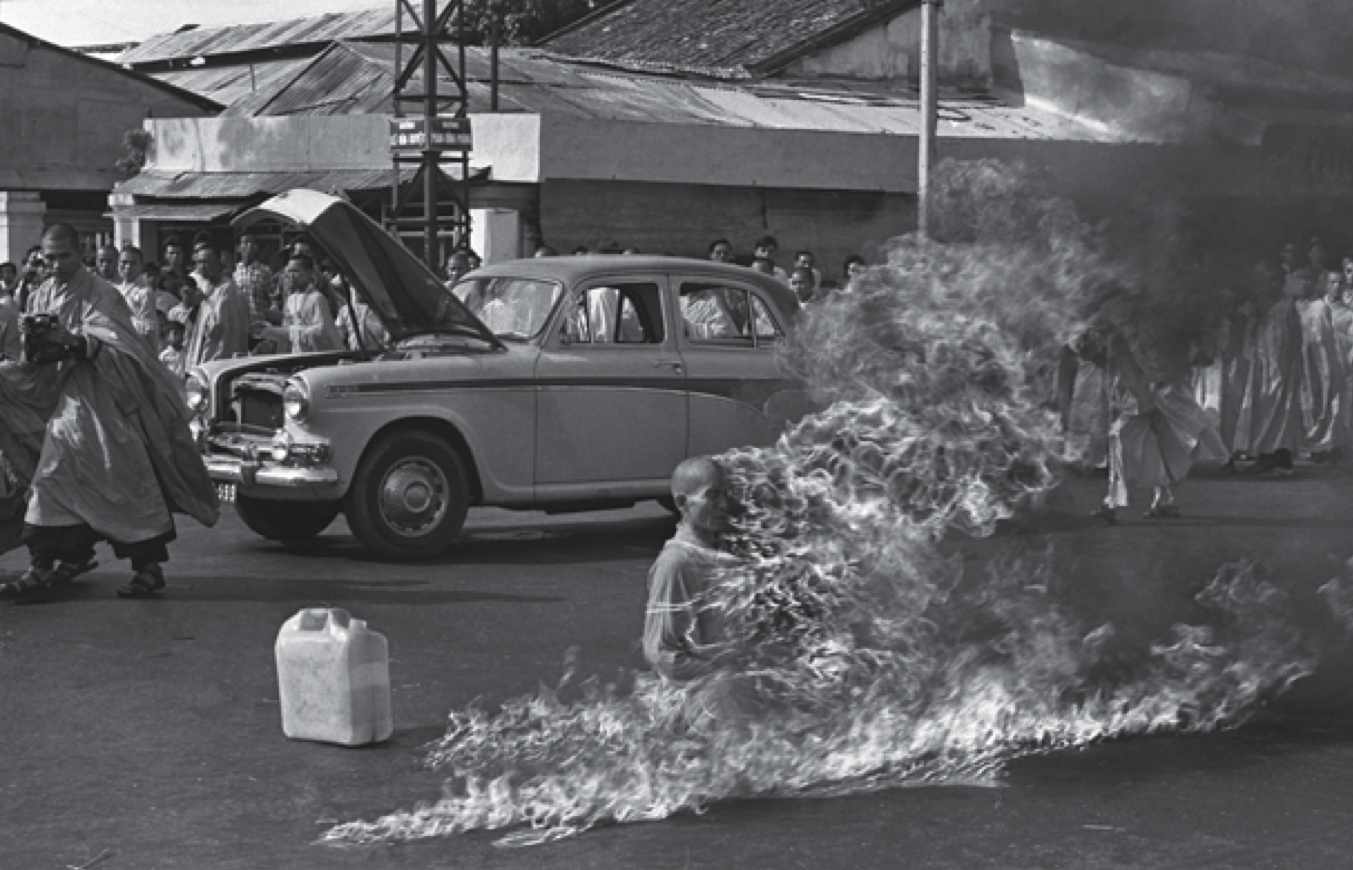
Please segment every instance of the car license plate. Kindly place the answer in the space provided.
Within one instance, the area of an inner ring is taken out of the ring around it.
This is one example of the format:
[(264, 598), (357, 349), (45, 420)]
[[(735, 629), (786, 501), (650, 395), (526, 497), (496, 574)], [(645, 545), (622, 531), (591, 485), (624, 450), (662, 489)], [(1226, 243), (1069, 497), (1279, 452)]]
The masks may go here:
[(216, 488), (219, 502), (227, 504), (236, 502), (236, 485), (232, 483), (217, 483)]

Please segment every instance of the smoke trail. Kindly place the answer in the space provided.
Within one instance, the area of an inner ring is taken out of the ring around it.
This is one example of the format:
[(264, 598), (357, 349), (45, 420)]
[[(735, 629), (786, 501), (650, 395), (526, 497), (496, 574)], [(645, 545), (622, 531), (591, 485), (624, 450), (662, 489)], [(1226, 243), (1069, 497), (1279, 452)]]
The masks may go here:
[(736, 449), (719, 458), (744, 508), (726, 545), (739, 558), (717, 578), (705, 604), (719, 610), (738, 665), (680, 686), (640, 673), (625, 687), (567, 676), (556, 690), (506, 701), (497, 711), (457, 710), (426, 760), (449, 775), (439, 802), (329, 829), (322, 841), (336, 844), (396, 841), (483, 829), (508, 830), (505, 846), (547, 842), (603, 823), (660, 819), (734, 796), (840, 795), (911, 783), (990, 782), (1013, 757), (1170, 728), (1204, 730), (1239, 721), (1256, 704), (1312, 670), (1315, 661), (1292, 626), (1284, 593), (1251, 564), (1226, 565), (1195, 599), (1207, 620), (1177, 625), (1154, 645), (1133, 644), (1108, 625), (1086, 625), (1059, 603), (1051, 555), (1018, 553), (973, 571), (942, 547), (951, 534), (989, 535), (1000, 521), (1054, 488), (1065, 453), (1055, 415), (1046, 407), (1057, 349), (1142, 273), (1109, 253), (1101, 232), (1082, 223), (1067, 203), (1041, 194), (1030, 176), (989, 163), (947, 165), (939, 190), (941, 243), (906, 237), (853, 291), (812, 310), (785, 349), (785, 363), (831, 405), (790, 428), (772, 447)]

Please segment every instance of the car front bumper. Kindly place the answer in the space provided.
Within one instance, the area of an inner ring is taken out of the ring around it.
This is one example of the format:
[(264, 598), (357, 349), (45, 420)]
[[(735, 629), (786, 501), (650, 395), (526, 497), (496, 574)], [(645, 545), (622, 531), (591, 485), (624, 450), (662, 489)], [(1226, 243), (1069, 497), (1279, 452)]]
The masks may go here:
[(207, 469), (223, 501), (233, 501), (237, 494), (281, 500), (306, 501), (320, 499), (337, 499), (343, 495), (340, 476), (336, 469), (326, 465), (308, 466), (281, 465), (246, 459), (230, 455), (210, 454), (203, 458)]

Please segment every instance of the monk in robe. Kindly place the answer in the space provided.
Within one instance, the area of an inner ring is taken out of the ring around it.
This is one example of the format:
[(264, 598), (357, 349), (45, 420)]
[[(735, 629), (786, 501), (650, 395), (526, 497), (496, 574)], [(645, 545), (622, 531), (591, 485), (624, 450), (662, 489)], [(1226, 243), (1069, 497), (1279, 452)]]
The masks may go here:
[(167, 544), (175, 538), (174, 513), (185, 513), (210, 526), (219, 518), (216, 494), (188, 428), (188, 415), (177, 385), (136, 330), (129, 309), (115, 287), (85, 269), (80, 260), (78, 235), (70, 225), (58, 224), (48, 228), (41, 242), (50, 277), (29, 297), (29, 315), (47, 315), (45, 328), (29, 327), (24, 363), (0, 362), (0, 452), (27, 494), (23, 515), (6, 518), (11, 531), (0, 535), (0, 542), (13, 543), (12, 525), (19, 519), (32, 562), (20, 578), (0, 588), (6, 595), (21, 596), (68, 581), (92, 566), (93, 547), (98, 540), (110, 541), (117, 556), (132, 561), (133, 578), (117, 592), (126, 598), (156, 595), (166, 586), (162, 566), (168, 559)]
[(1153, 495), (1144, 517), (1152, 519), (1180, 516), (1175, 500), (1175, 488), (1184, 480), (1196, 458), (1201, 455), (1218, 456), (1225, 452), (1213, 421), (1194, 400), (1188, 381), (1187, 356), (1171, 352), (1166, 343), (1138, 333), (1128, 336), (1120, 327), (1108, 339), (1106, 372), (1108, 376), (1113, 404), (1118, 413), (1109, 433), (1109, 490), (1096, 514), (1109, 523), (1116, 522), (1116, 510), (1128, 506), (1132, 487), (1150, 487)]
[(1058, 376), (1059, 407), (1062, 415), (1062, 426), (1068, 445), (1077, 457), (1079, 467), (1086, 470), (1106, 468), (1108, 460), (1108, 436), (1111, 420), (1108, 386), (1105, 371), (1106, 334), (1102, 329), (1092, 328), (1084, 332), (1062, 350)]
[(254, 323), (252, 332), (258, 343), (255, 347), (255, 353), (277, 353), (340, 350), (344, 343), (331, 313), (328, 298), (317, 286), (314, 263), (306, 253), (292, 253), (282, 274), (282, 283), (287, 295), (283, 304), (282, 323), (278, 327), (262, 322)]
[(1332, 278), (1337, 293), (1339, 273), (1315, 271), (1316, 265), (1323, 262), (1323, 255), (1317, 255), (1318, 246), (1313, 246), (1311, 277), (1303, 298), (1297, 303), (1302, 325), (1302, 356), (1303, 378), (1302, 405), (1306, 447), (1318, 462), (1330, 457), (1337, 446), (1336, 418), (1338, 401), (1346, 375), (1344, 363), (1340, 355), (1332, 317), (1333, 311), (1327, 293)]
[(17, 300), (11, 295), (0, 293), (0, 361), (7, 359), (12, 360), (18, 360), (20, 356), (20, 327), (21, 313)]
[(184, 367), (189, 371), (202, 363), (218, 359), (226, 359), (247, 354), (249, 349), (250, 315), (249, 302), (245, 295), (224, 272), (218, 252), (205, 243), (199, 243), (194, 253), (195, 271), (183, 285), (183, 298), (187, 316), (177, 317), (188, 325), (188, 347)]
[(1255, 300), (1259, 315), (1245, 342), (1248, 370), (1235, 427), (1234, 449), (1259, 458), (1252, 471), (1256, 473), (1272, 472), (1283, 477), (1292, 473), (1294, 455), (1304, 442), (1305, 432), (1301, 400), (1304, 376), (1302, 323), (1297, 304), (1304, 285), (1298, 282), (1283, 280), (1277, 301), (1265, 304), (1271, 290), (1262, 284)]
[(1334, 459), (1353, 453), (1353, 258), (1344, 258), (1342, 274), (1333, 274), (1327, 288), (1326, 299), (1331, 311), (1331, 321), (1338, 349), (1338, 354), (1344, 369), (1343, 387), (1337, 399), (1333, 455)]
[(721, 538), (728, 529), (730, 505), (725, 474), (710, 457), (695, 457), (681, 462), (674, 471), (671, 483), (672, 498), (680, 517), (676, 531), (650, 568), (642, 644), (643, 655), (660, 679), (684, 685), (687, 692), (687, 716), (693, 725), (716, 722), (727, 725), (745, 722), (759, 708), (752, 682), (738, 672), (738, 646), (725, 636), (720, 616), (706, 600), (720, 570), (736, 563), (734, 557), (721, 548)]

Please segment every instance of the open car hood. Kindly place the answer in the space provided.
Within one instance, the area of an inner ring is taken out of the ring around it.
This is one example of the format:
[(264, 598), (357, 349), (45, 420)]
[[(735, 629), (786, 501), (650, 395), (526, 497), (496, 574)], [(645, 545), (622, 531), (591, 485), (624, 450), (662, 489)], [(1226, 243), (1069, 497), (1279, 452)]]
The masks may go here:
[(341, 198), (307, 189), (293, 189), (270, 199), (238, 216), (232, 223), (237, 230), (262, 220), (273, 219), (303, 229), (342, 271), (359, 297), (377, 314), (394, 340), (414, 334), (439, 332), (476, 334), (495, 346), (500, 344), (494, 334), (460, 302), (425, 264), (355, 206)]

